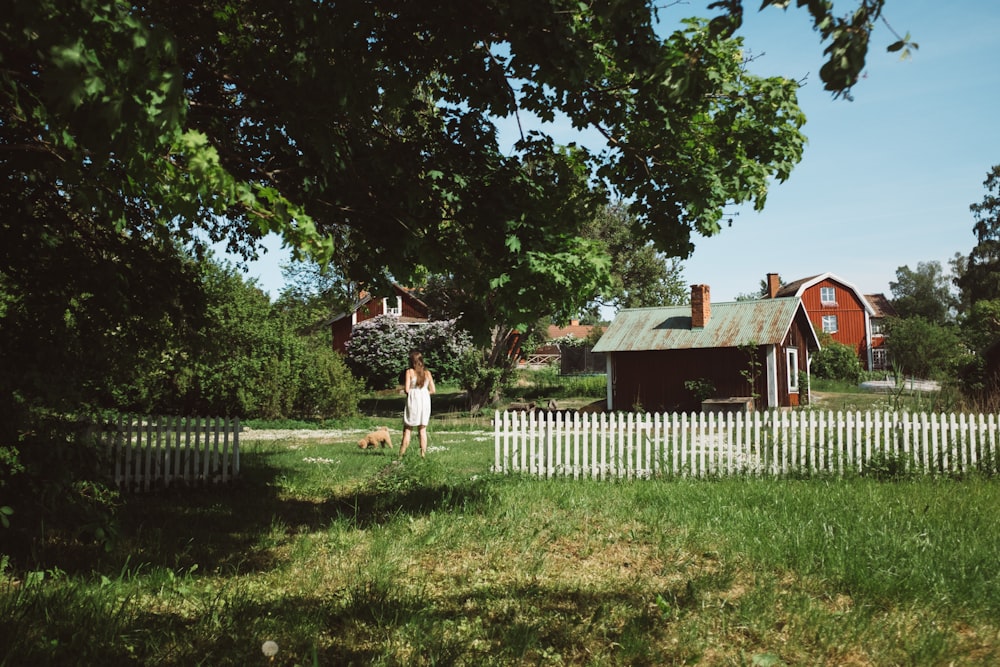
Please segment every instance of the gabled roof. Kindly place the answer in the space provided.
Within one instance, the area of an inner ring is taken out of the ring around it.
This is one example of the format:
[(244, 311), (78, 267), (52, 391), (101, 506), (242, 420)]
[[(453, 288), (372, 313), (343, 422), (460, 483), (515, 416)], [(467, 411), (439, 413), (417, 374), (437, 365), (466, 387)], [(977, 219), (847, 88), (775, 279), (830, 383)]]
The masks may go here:
[(875, 311), (868, 301), (858, 288), (851, 283), (834, 274), (828, 272), (791, 282), (781, 286), (776, 293), (776, 297), (801, 297), (808, 288), (828, 279), (839, 283), (853, 292), (861, 304), (870, 315), (874, 315)]
[(874, 311), (872, 316), (877, 318), (896, 317), (898, 313), (888, 298), (883, 293), (865, 295), (866, 299), (873, 308)]
[[(324, 322), (324, 326), (328, 326), (351, 315), (375, 299), (384, 297), (377, 297), (366, 291), (364, 291), (357, 302), (355, 303), (350, 311), (337, 313)], [(427, 304), (415, 296), (415, 290), (411, 288), (407, 288), (393, 282), (392, 285), (394, 291), (397, 295), (406, 297), (415, 303), (427, 310)], [(423, 319), (399, 318), (403, 321), (427, 321)]]
[[(718, 348), (731, 348), (749, 344), (774, 345), (784, 341), (799, 311), (806, 315), (800, 298), (792, 297), (711, 304), (710, 317), (704, 328), (691, 328), (691, 306), (626, 309), (620, 311), (592, 351), (596, 352), (616, 352)], [(819, 343), (813, 328), (809, 327), (813, 344), (818, 349)]]

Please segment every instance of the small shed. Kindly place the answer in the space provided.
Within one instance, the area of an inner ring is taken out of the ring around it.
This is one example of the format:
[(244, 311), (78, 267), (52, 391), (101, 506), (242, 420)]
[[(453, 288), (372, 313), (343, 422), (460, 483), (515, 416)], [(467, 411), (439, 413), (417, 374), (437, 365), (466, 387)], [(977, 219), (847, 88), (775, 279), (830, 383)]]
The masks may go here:
[[(690, 412), (700, 410), (702, 401), (709, 399), (752, 398), (757, 409), (794, 406), (800, 404), (800, 395), (808, 392), (809, 355), (821, 347), (801, 300), (795, 297), (710, 304), (708, 285), (693, 285), (691, 306), (627, 309), (620, 311), (593, 350), (606, 354), (607, 379), (607, 406), (609, 410), (630, 410), (638, 408), (658, 412)], [(805, 375), (805, 387), (800, 380), (800, 373)]]

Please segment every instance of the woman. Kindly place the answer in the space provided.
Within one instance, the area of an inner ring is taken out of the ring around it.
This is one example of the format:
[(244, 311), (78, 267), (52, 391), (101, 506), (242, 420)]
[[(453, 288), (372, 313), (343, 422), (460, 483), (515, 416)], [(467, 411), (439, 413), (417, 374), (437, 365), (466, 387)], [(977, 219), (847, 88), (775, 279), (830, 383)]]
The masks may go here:
[(413, 427), (417, 427), (420, 450), (420, 456), (425, 458), (427, 446), (427, 436), (426, 429), (430, 416), (430, 395), (436, 391), (432, 375), (425, 367), (422, 355), (419, 351), (412, 351), (409, 356), (410, 366), (405, 372), (404, 387), (407, 397), (403, 418), (404, 422), (403, 435), (399, 453), (400, 458), (404, 455), (409, 445)]

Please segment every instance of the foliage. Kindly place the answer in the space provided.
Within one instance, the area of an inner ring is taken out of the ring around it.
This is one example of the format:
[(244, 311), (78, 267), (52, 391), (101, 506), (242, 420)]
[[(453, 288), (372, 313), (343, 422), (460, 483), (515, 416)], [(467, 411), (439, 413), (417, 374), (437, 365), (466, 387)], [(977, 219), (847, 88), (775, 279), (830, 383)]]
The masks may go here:
[(763, 368), (760, 348), (756, 342), (752, 341), (739, 346), (740, 351), (745, 355), (747, 364), (746, 367), (740, 370), (740, 374), (747, 382), (749, 395), (753, 397), (755, 406), (759, 409), (761, 395), (759, 391), (759, 384)]
[(610, 258), (611, 284), (595, 300), (590, 310), (596, 313), (602, 305), (614, 309), (684, 304), (689, 297), (687, 286), (683, 278), (681, 261), (676, 257), (668, 257), (643, 238), (636, 217), (623, 202), (617, 202), (603, 208), (585, 228), (583, 233), (601, 243)]
[(850, 383), (857, 383), (860, 379), (862, 368), (858, 355), (854, 347), (834, 340), (829, 334), (820, 332), (820, 339), (821, 349), (810, 356), (810, 370), (816, 377), (834, 380), (841, 380)]
[(454, 320), (436, 320), (414, 329), (413, 334), (414, 348), (422, 351), (426, 366), (433, 371), (436, 382), (445, 383), (455, 381), (460, 377), (462, 366), (461, 360), (464, 353), (472, 344), (469, 334), (459, 329)]
[(956, 280), (964, 303), (971, 304), (981, 301), (1000, 299), (1000, 165), (995, 165), (988, 173), (983, 184), (987, 191), (981, 203), (971, 204), (970, 208), (976, 221), (973, 228), (977, 241)]
[(685, 388), (692, 393), (694, 397), (699, 404), (704, 400), (715, 397), (716, 388), (713, 383), (707, 378), (700, 378), (692, 380), (686, 380), (684, 383)]
[(934, 379), (951, 377), (963, 353), (963, 346), (954, 328), (929, 322), (920, 316), (905, 318), (891, 318), (887, 320), (887, 348), (894, 365), (904, 374), (912, 377)]
[(368, 387), (382, 389), (402, 384), (401, 377), (408, 365), (408, 354), (414, 347), (411, 329), (400, 325), (397, 317), (390, 315), (380, 315), (363, 321), (354, 326), (346, 347), (346, 360), (348, 365), (357, 376), (363, 378)]
[(460, 378), (464, 372), (464, 355), (471, 345), (469, 335), (458, 329), (454, 321), (436, 321), (417, 327), (411, 327), (401, 324), (396, 316), (380, 315), (357, 323), (347, 344), (346, 358), (348, 366), (372, 388), (379, 389), (394, 387), (402, 384), (402, 376), (409, 363), (409, 352), (414, 349), (422, 351), (427, 368), (434, 374), (435, 382), (447, 382)]
[(919, 316), (929, 322), (942, 325), (952, 322), (959, 301), (952, 292), (952, 280), (943, 270), (940, 262), (936, 261), (919, 262), (915, 271), (904, 265), (896, 269), (896, 281), (890, 281), (889, 285), (893, 296), (893, 305), (901, 318)]

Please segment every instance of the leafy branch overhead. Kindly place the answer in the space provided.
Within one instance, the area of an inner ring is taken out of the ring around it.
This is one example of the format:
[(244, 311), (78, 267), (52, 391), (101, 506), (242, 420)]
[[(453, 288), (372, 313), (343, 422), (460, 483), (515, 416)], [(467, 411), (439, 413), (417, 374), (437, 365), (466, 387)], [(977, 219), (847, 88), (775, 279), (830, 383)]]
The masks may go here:
[[(579, 229), (613, 196), (631, 202), (640, 238), (671, 256), (685, 257), (693, 250), (692, 235), (717, 233), (724, 206), (740, 201), (763, 207), (770, 182), (787, 178), (802, 154), (804, 117), (796, 104), (796, 82), (747, 74), (736, 32), (744, 8), (736, 1), (710, 3), (715, 19), (683, 19), (681, 5), (658, 6), (646, 0), (585, 3), (566, 0), (494, 0), (471, 5), (453, 0), (378, 3), (301, 0), (194, 0), (166, 3), (39, 0), (12, 5), (0, 19), (0, 92), (2, 165), (12, 191), (30, 183), (25, 201), (5, 203), (20, 218), (58, 209), (74, 220), (186, 242), (227, 240), (232, 250), (252, 255), (262, 234), (278, 231), (298, 255), (336, 263), (344, 278), (362, 284), (443, 272), (476, 286), (512, 324), (531, 320), (549, 305), (525, 313), (524, 300), (551, 293), (557, 303), (597, 290), (607, 278), (606, 258), (578, 242)], [(830, 54), (821, 76), (832, 91), (850, 91), (884, 1), (862, 0), (848, 19), (836, 19), (830, 2), (805, 2)], [(499, 146), (497, 121), (528, 113), (597, 131), (607, 139), (604, 147), (559, 147), (546, 130), (526, 131), (511, 153)]]

